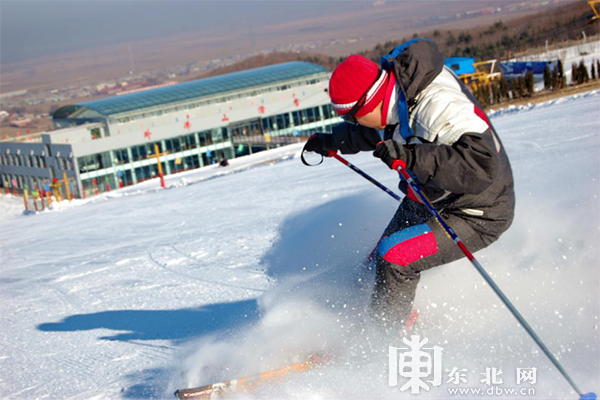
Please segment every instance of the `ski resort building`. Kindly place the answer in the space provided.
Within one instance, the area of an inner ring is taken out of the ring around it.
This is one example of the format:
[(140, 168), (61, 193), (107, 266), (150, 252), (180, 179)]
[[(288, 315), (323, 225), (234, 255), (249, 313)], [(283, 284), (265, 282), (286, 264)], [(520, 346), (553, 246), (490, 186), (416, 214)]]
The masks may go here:
[(53, 118), (56, 130), (0, 143), (0, 185), (11, 190), (42, 189), (66, 175), (75, 197), (84, 197), (96, 193), (134, 184), (158, 176), (158, 166), (155, 148), (161, 153), (160, 162), (166, 175), (201, 167), (238, 156), (297, 141), (317, 131), (328, 131), (340, 121), (330, 104), (327, 89), (330, 73), (326, 68), (306, 62), (289, 62), (145, 91), (64, 106), (54, 112)]

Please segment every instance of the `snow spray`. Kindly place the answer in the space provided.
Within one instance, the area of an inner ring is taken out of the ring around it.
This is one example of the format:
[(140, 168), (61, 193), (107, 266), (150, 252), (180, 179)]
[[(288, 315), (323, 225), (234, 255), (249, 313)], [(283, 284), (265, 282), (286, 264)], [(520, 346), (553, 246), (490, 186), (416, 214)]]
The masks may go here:
[[(591, 393), (583, 394), (582, 392), (559, 362), (550, 351), (523, 317), (473, 255), (466, 247), (461, 240), (452, 229), (444, 220), (437, 211), (415, 181), (403, 162), (396, 160), (393, 167), (408, 184), (413, 191), (434, 217), (436, 221), (445, 231), (456, 244), (498, 296), (504, 304), (538, 346), (555, 366), (561, 374), (580, 397), (580, 400), (597, 400), (596, 393)], [(327, 157), (333, 157), (387, 193), (395, 199), (401, 201), (400, 197), (385, 186), (358, 168), (342, 157), (338, 155), (336, 151), (329, 151)]]

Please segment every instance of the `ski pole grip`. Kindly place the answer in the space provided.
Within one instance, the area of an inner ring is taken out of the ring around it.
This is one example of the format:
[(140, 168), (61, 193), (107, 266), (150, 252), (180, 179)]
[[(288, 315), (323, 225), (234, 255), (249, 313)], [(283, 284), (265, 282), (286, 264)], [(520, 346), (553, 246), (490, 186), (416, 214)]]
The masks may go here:
[(399, 172), (406, 169), (406, 162), (403, 161), (403, 160), (397, 159), (399, 160), (394, 160), (392, 165), (392, 169), (397, 171)]

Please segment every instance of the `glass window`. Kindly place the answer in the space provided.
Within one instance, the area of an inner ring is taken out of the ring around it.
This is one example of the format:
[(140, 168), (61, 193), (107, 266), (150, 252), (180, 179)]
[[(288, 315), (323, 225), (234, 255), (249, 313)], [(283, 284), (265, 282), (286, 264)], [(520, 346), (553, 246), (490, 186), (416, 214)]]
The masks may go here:
[(275, 116), (275, 125), (276, 123), (275, 129), (277, 130), (284, 129), (285, 127), (285, 121), (282, 114), (279, 115)]
[(78, 160), (79, 172), (82, 173), (86, 172), (87, 170), (86, 165), (86, 157), (79, 157)]
[(196, 141), (194, 133), (189, 135), (183, 136), (181, 139), (181, 145), (183, 150), (186, 150), (197, 147), (196, 145)]
[(213, 129), (211, 134), (214, 143), (219, 143), (223, 141), (223, 135), (221, 129)]
[(119, 165), (121, 164), (128, 163), (129, 161), (129, 156), (127, 150), (128, 149), (119, 149), (114, 151), (113, 152), (113, 153), (115, 164)]
[(132, 147), (132, 157), (134, 161), (142, 160), (146, 158), (147, 154), (146, 147), (145, 145), (138, 145), (140, 146), (136, 146)]
[(113, 166), (112, 163), (109, 152), (102, 152), (104, 153), (97, 154), (97, 159), (101, 169), (109, 168)]
[(100, 129), (99, 127), (95, 128), (92, 128), (90, 131), (90, 135), (93, 141), (94, 140), (101, 138)]
[(125, 182), (123, 183), (127, 186), (132, 185), (133, 183), (133, 177), (132, 172), (131, 170), (127, 170), (124, 172), (124, 176)]
[(314, 110), (317, 122), (318, 121), (320, 121), (324, 119), (323, 115), (326, 115), (321, 113), (321, 108), (317, 106), (317, 107), (314, 108)]
[(263, 132), (271, 132), (273, 129), (271, 125), (271, 121), (270, 118), (264, 118), (261, 120)]
[(177, 137), (173, 139), (173, 150), (174, 152), (178, 152), (181, 151), (182, 146), (181, 139), (183, 138), (179, 137)]
[(200, 142), (200, 146), (204, 146), (212, 144), (212, 136), (210, 132), (208, 131), (204, 131), (206, 132), (201, 132), (198, 134)]
[(309, 123), (317, 121), (316, 120), (316, 118), (313, 107), (308, 109), (306, 109), (307, 121)]
[(102, 159), (96, 155), (89, 155), (91, 156), (86, 156), (78, 158), (78, 162), (80, 173), (95, 171), (101, 169), (100, 160)]
[(94, 186), (93, 179), (86, 179), (82, 180), (82, 185), (84, 192), (87, 195), (85, 196), (89, 196), (94, 194)]
[(301, 115), (298, 111), (294, 111), (293, 113), (292, 111), (293, 122), (295, 126), (301, 125)]
[(162, 146), (160, 142), (157, 142), (153, 143), (148, 143), (146, 146), (147, 153), (146, 154), (146, 158), (150, 155), (154, 155), (155, 153), (155, 144), (156, 144), (158, 148), (158, 152), (160, 153), (164, 152), (162, 150)]

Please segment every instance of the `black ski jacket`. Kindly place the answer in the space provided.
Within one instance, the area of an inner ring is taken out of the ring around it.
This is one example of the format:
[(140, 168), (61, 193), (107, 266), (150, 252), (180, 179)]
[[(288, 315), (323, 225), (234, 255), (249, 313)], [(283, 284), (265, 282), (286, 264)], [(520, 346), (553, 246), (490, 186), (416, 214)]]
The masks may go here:
[[(373, 151), (379, 141), (393, 138), (408, 149), (407, 165), (417, 182), (436, 208), (444, 213), (451, 213), (472, 221), (483, 237), (490, 234), (492, 241), (510, 226), (514, 217), (515, 200), (513, 176), (506, 151), (495, 130), (475, 98), (451, 70), (444, 66), (444, 58), (432, 41), (418, 41), (409, 46), (392, 61), (397, 84), (403, 86), (409, 108), (409, 120), (414, 136), (405, 141), (396, 125), (387, 126), (381, 138), (376, 130), (346, 123), (334, 127), (332, 136), (333, 146), (345, 154), (353, 154), (362, 151)], [(405, 182), (400, 182), (400, 189), (410, 196), (410, 191)]]

